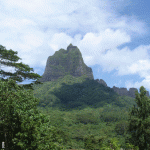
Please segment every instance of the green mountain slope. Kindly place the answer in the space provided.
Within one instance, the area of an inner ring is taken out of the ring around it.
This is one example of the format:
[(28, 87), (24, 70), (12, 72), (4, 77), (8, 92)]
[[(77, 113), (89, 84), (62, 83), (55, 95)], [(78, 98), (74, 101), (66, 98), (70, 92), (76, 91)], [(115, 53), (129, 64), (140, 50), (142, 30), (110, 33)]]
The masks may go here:
[(76, 78), (70, 75), (66, 75), (66, 76), (55, 81), (45, 82), (41, 85), (34, 85), (34, 96), (40, 99), (40, 101), (39, 106), (46, 107), (58, 107), (63, 110), (64, 109), (70, 110), (75, 109), (80, 109), (84, 108), (88, 106), (95, 108), (102, 107), (105, 105), (109, 104), (116, 105), (116, 106), (129, 108), (135, 104), (136, 105), (133, 98), (125, 96), (120, 96), (116, 93), (111, 88), (103, 86), (103, 85), (98, 83), (94, 80), (87, 78), (87, 76), (86, 75)]

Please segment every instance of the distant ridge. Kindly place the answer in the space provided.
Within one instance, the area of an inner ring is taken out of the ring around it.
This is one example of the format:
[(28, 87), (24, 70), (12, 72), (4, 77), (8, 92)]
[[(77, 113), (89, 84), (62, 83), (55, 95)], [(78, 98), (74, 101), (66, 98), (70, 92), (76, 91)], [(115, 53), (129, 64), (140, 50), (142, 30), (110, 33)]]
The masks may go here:
[[(83, 60), (82, 55), (80, 51), (77, 46), (73, 46), (71, 43), (67, 48), (67, 50), (65, 50), (61, 48), (60, 50), (56, 51), (54, 55), (48, 57), (44, 73), (42, 76), (43, 77), (38, 80), (41, 82), (45, 82), (54, 81), (67, 75), (71, 75), (74, 77), (80, 77), (84, 75), (87, 75), (87, 78), (93, 79), (94, 81), (93, 73), (92, 69), (85, 64)], [(114, 87), (110, 89), (112, 89), (121, 96), (127, 96), (135, 98), (135, 91), (139, 89), (135, 88), (130, 88), (128, 92), (127, 88), (121, 88), (113, 86)], [(94, 80), (96, 81), (100, 84), (105, 85), (103, 86), (108, 87), (106, 83), (103, 79), (98, 79)], [(147, 90), (146, 96), (150, 97), (149, 94), (149, 92)], [(19, 85), (23, 85), (25, 84), (21, 84)]]
[[(137, 90), (138, 92), (138, 89), (136, 88), (130, 88), (128, 92), (127, 88), (122, 88), (124, 87), (120, 88), (113, 86), (113, 88), (112, 89), (121, 96), (127, 96), (135, 98), (135, 91)], [(108, 87), (105, 81), (102, 79), (98, 80), (100, 79), (96, 79), (97, 82), (104, 85), (104, 86)], [(149, 95), (149, 91), (147, 91), (146, 96), (149, 97), (150, 97)]]

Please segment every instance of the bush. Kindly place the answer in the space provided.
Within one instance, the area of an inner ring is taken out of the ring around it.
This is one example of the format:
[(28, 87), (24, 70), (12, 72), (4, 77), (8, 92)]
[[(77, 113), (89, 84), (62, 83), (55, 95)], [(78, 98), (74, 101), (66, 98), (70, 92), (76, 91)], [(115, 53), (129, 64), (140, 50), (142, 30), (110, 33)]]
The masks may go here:
[(88, 113), (84, 114), (77, 114), (76, 117), (77, 122), (79, 122), (85, 124), (91, 123), (92, 124), (98, 124), (99, 123), (98, 118), (91, 113)]
[(115, 132), (119, 135), (123, 135), (124, 134), (126, 129), (128, 125), (128, 123), (124, 121), (117, 123), (115, 127)]

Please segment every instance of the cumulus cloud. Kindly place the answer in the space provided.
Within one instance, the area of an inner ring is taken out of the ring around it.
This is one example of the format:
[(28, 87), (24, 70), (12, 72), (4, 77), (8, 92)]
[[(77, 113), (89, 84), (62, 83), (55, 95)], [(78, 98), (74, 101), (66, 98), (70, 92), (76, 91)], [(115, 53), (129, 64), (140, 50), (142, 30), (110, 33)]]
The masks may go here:
[(134, 83), (131, 81), (127, 81), (126, 80), (125, 85), (128, 89), (132, 87), (139, 89), (138, 90), (139, 93), (140, 91), (140, 87), (143, 86), (144, 86), (147, 91), (149, 91), (150, 87), (149, 89), (150, 85), (149, 87), (150, 80), (150, 76), (148, 76), (140, 82), (138, 82), (138, 81)]
[[(12, 1), (10, 0), (1, 1), (1, 11), (0, 16), (1, 20), (0, 25), (0, 32), (1, 36), (0, 39), (1, 43), (0, 44), (6, 47), (6, 49), (11, 49), (18, 52), (18, 56), (23, 59), (19, 61), (28, 64), (31, 68), (39, 67), (39, 69), (33, 70), (37, 73), (41, 74), (40, 68), (44, 68), (48, 57), (52, 55), (61, 48), (65, 48), (71, 43), (79, 48), (82, 54), (85, 63), (89, 66), (97, 64), (103, 67), (103, 71), (111, 72), (116, 69), (119, 76), (134, 74), (138, 74), (142, 77), (144, 77), (143, 83), (150, 83), (148, 79), (150, 67), (148, 51), (149, 51), (150, 45), (144, 46), (140, 46), (132, 50), (127, 47), (123, 47), (122, 49), (118, 49), (118, 46), (132, 42), (133, 35), (139, 36), (146, 33), (147, 27), (145, 23), (137, 19), (135, 15), (129, 16), (121, 15), (116, 11), (130, 4), (130, 1), (102, 0), (90, 0), (82, 1), (76, 0), (72, 1), (68, 0), (53, 0), (49, 1), (43, 0), (30, 1), (22, 0), (21, 2), (17, 0)], [(3, 69), (7, 70), (8, 68)]]
[(107, 51), (107, 53), (100, 58), (102, 59), (98, 61), (104, 66), (104, 71), (112, 71), (114, 69), (118, 70), (118, 75), (125, 75), (138, 73), (144, 70), (143, 68), (144, 66), (145, 70), (148, 70), (149, 68), (148, 69), (145, 62), (145, 60), (148, 64), (149, 62), (148, 58), (149, 60), (148, 50), (150, 49), (150, 45), (148, 46), (140, 46), (131, 51), (130, 49), (126, 47), (120, 50), (118, 49), (111, 50)]

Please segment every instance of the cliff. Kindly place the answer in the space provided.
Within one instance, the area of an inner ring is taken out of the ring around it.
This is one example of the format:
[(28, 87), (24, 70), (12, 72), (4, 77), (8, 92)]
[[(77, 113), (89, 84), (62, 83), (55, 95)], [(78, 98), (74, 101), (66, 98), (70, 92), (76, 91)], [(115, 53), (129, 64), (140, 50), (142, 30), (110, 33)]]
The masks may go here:
[[(137, 90), (138, 92), (138, 89), (136, 88), (130, 88), (128, 92), (127, 88), (120, 88), (113, 86), (114, 91), (118, 93), (119, 95), (123, 96), (124, 95), (129, 96), (135, 98), (135, 91)], [(149, 93), (147, 90), (146, 96), (150, 97), (149, 96)]]
[[(43, 76), (42, 74), (42, 78), (39, 79), (40, 82), (44, 82), (57, 80), (58, 78), (62, 78), (67, 75), (71, 75), (74, 77), (80, 77), (84, 75), (86, 75), (88, 79), (89, 78), (94, 80), (92, 69), (85, 64), (83, 60), (82, 55), (80, 51), (77, 46), (73, 46), (71, 43), (67, 48), (67, 50), (61, 49), (55, 52), (53, 56), (49, 56), (47, 60), (46, 66)], [(124, 95), (129, 96), (135, 98), (135, 90), (138, 90), (135, 88), (130, 88), (128, 92), (127, 88), (120, 88), (113, 86), (113, 88), (112, 89), (117, 93), (122, 96)], [(103, 79), (96, 79), (96, 80), (99, 84), (103, 84), (104, 86), (108, 87), (106, 83)], [(149, 92), (147, 91), (146, 95), (149, 97)]]
[(98, 80), (100, 79), (96, 79), (97, 82), (104, 85), (104, 86), (108, 87), (105, 81), (102, 79)]
[(49, 56), (47, 62), (45, 70), (43, 76), (42, 74), (42, 78), (39, 79), (40, 82), (44, 82), (57, 80), (58, 78), (62, 78), (66, 75), (71, 75), (75, 77), (79, 77), (83, 75), (87, 75), (89, 79), (94, 79), (92, 69), (85, 64), (83, 60), (82, 55), (80, 51), (77, 47), (70, 44), (67, 48), (67, 50), (61, 49), (58, 52), (57, 50), (53, 56)]
[[(120, 88), (113, 86), (113, 88), (112, 89), (121, 96), (127, 96), (135, 98), (135, 91), (139, 89), (136, 88), (130, 88), (128, 92), (127, 88)], [(108, 87), (105, 81), (101, 79), (99, 80), (100, 79), (96, 79), (97, 82), (104, 85), (104, 86)], [(147, 90), (146, 96), (150, 97), (149, 96), (149, 93)]]

